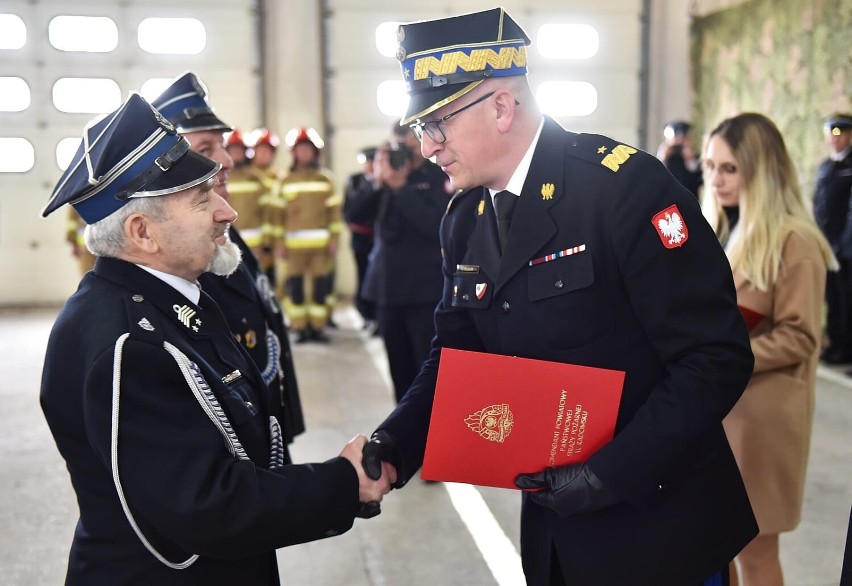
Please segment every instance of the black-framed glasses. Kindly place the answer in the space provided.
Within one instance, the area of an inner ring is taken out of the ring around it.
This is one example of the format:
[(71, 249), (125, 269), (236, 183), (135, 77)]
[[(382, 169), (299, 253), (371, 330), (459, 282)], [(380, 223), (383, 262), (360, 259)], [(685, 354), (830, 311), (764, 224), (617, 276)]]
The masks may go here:
[(443, 130), (443, 124), (460, 113), (485, 100), (492, 96), (495, 92), (491, 91), (463, 107), (444, 116), (438, 119), (425, 122), (419, 122), (409, 125), (420, 142), (422, 142), (424, 132), (434, 143), (441, 144), (446, 141), (446, 136)]

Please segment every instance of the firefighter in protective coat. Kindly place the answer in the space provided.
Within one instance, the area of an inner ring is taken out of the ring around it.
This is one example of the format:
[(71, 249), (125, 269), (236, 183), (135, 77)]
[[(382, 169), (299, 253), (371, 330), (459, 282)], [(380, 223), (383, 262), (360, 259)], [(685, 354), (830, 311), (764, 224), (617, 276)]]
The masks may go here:
[(293, 161), (289, 172), (282, 181), (280, 194), (282, 205), (281, 214), (282, 242), (281, 253), (287, 262), (286, 294), (285, 309), (292, 329), (297, 333), (296, 343), (311, 341), (327, 342), (329, 338), (325, 332), (330, 316), (327, 300), (332, 293), (331, 280), (339, 237), (342, 227), (340, 199), (335, 196), (334, 186), (329, 173), (319, 167), (319, 159), (324, 143), (318, 133), (312, 128), (295, 128), (288, 132), (284, 141), (291, 150)]

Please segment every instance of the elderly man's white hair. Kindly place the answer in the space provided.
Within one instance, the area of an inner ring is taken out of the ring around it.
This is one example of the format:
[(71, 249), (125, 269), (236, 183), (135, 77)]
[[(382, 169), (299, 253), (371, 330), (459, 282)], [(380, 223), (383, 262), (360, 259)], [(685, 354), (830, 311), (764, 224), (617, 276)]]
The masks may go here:
[[(169, 215), (163, 199), (158, 197), (132, 198), (125, 206), (101, 220), (91, 225), (87, 225), (84, 231), (84, 237), (87, 248), (93, 255), (102, 257), (122, 258), (125, 244), (124, 224), (128, 217), (136, 213), (143, 214), (152, 218), (156, 221), (164, 221), (169, 219)], [(224, 245), (217, 246), (214, 256), (206, 270), (220, 276), (227, 276), (231, 274), (238, 268), (242, 253), (238, 246), (229, 239)]]

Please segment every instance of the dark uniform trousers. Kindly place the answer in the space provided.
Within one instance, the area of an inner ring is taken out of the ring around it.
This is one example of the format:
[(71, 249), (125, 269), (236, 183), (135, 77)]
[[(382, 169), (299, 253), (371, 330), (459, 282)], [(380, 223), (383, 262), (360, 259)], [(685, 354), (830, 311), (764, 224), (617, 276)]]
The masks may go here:
[(436, 336), (431, 355), (396, 409), (379, 427), (395, 438), (400, 448), (402, 481), (414, 475), (422, 463), (442, 346), (626, 371), (614, 439), (588, 458), (587, 464), (621, 502), (598, 511), (562, 516), (523, 497), (521, 517), (521, 557), (529, 586), (551, 585), (554, 568), (560, 567), (565, 584), (588, 586), (694, 586), (723, 569), (757, 533), (757, 526), (738, 470), (720, 422), (742, 394), (754, 367), (746, 327), (737, 306), (730, 266), (696, 199), (652, 156), (602, 136), (572, 134), (547, 118), (514, 212), (505, 250), (500, 254), (489, 191), (479, 188), (454, 196), (441, 225), (444, 291), (435, 314)]
[(230, 233), (231, 240), (238, 245), (242, 253), (242, 260), (237, 270), (230, 276), (222, 277), (209, 273), (203, 274), (199, 279), (204, 291), (214, 299), (224, 314), (230, 329), (238, 343), (246, 350), (260, 370), (262, 378), (269, 391), (272, 412), (280, 422), (286, 443), (291, 443), (294, 437), (306, 431), (290, 342), (283, 315), (272, 285), (256, 258), (235, 228), (231, 226)]
[(236, 343), (214, 301), (203, 293), (197, 306), (171, 286), (131, 263), (101, 257), (58, 315), (48, 343), (42, 380), (41, 402), (45, 417), (66, 464), (77, 496), (80, 514), (69, 557), (67, 585), (185, 585), (230, 584), (270, 586), (279, 584), (275, 552), (277, 548), (333, 535), (350, 529), (359, 505), (357, 475), (347, 460), (338, 458), (312, 465), (284, 465), (282, 443), (260, 373), (244, 349)]
[(352, 207), (365, 197), (369, 197), (373, 191), (371, 181), (362, 173), (350, 175), (347, 182), (343, 207), (343, 214), (351, 233), (351, 238), (350, 242), (357, 270), (356, 308), (364, 320), (376, 320), (376, 308), (373, 302), (364, 298), (363, 291), (370, 253), (373, 247), (375, 239), (375, 231), (372, 224), (365, 224), (358, 221), (353, 217)]

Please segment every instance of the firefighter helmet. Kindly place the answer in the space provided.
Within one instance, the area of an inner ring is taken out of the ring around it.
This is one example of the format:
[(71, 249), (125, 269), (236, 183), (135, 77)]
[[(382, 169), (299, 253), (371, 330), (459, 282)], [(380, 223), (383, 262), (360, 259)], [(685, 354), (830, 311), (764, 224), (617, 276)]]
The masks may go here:
[(227, 133), (225, 139), (225, 147), (238, 146), (246, 149), (246, 144), (241, 131), (235, 128), (230, 132)]
[(324, 142), (317, 131), (315, 129), (308, 127), (302, 128), (299, 127), (289, 130), (285, 137), (285, 143), (291, 150), (299, 143), (306, 142), (312, 145), (318, 151), (324, 148)]
[(251, 148), (255, 148), (260, 145), (264, 144), (276, 149), (278, 148), (280, 141), (278, 135), (273, 131), (262, 127), (253, 130), (247, 143)]

